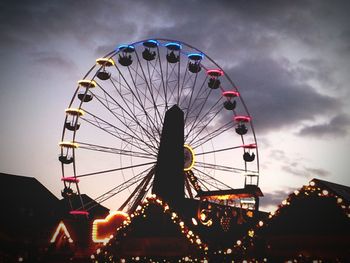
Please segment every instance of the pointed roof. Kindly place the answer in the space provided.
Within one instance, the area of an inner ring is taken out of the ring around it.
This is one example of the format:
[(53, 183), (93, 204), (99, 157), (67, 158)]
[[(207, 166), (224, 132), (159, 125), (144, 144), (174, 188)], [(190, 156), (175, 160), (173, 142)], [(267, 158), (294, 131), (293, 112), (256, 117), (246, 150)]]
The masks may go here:
[(103, 249), (98, 249), (94, 257), (99, 260), (112, 257), (117, 260), (122, 260), (134, 256), (140, 256), (143, 260), (160, 258), (180, 258), (190, 255), (201, 255), (203, 258), (205, 253), (208, 249), (208, 245), (203, 241), (199, 235), (178, 213), (171, 209), (167, 203), (154, 195), (145, 200), (128, 219), (124, 221), (122, 226), (118, 228), (116, 233), (109, 241)]
[[(3, 200), (7, 200), (11, 197), (11, 206), (15, 205), (16, 203), (29, 205), (35, 207), (33, 206), (38, 206), (49, 205), (58, 201), (58, 198), (54, 195), (43, 185), (35, 178), (33, 177), (22, 176), (3, 173), (0, 173), (0, 198)], [(43, 209), (46, 207), (42, 207)]]
[(327, 181), (319, 179), (314, 178), (309, 182), (314, 182), (318, 185), (323, 187), (334, 193), (336, 195), (342, 198), (348, 202), (350, 202), (350, 187), (348, 186), (342, 185)]
[(42, 234), (42, 229), (49, 226), (57, 220), (57, 213), (56, 208), (59, 202), (58, 198), (54, 195), (36, 179), (32, 177), (13, 175), (4, 173), (0, 173), (0, 199), (3, 200), (2, 205), (2, 215), (0, 218), (0, 239), (4, 238), (16, 242), (38, 242), (42, 239), (48, 239)]
[[(178, 251), (188, 251), (183, 255), (173, 254), (170, 260), (186, 260), (183, 258), (194, 259), (208, 259), (211, 253), (216, 253), (216, 251), (225, 251), (225, 253), (230, 253), (232, 247), (258, 222), (259, 218), (265, 217), (266, 213), (224, 206), (206, 202), (204, 203), (198, 200), (189, 199), (185, 199), (184, 205), (181, 210), (176, 211), (158, 197), (153, 195), (147, 198), (143, 204), (138, 207), (134, 213), (130, 215), (130, 221), (124, 221), (123, 225), (117, 229), (116, 233), (106, 245), (93, 256), (97, 259), (103, 261), (105, 255), (111, 256), (116, 260), (122, 260), (121, 254), (126, 260), (128, 256), (145, 256), (144, 260), (157, 260), (153, 257), (149, 259), (152, 249), (151, 245), (157, 244), (168, 247), (156, 251), (164, 253), (164, 249), (170, 254)], [(187, 245), (192, 245), (192, 249), (186, 249)], [(163, 259), (164, 255), (160, 255), (159, 259)], [(146, 243), (151, 247), (147, 247)]]
[(271, 213), (268, 219), (264, 220), (255, 228), (255, 232), (269, 244), (270, 248), (268, 254), (272, 257), (276, 257), (272, 260), (278, 262), (293, 258), (300, 257), (300, 261), (305, 259), (301, 257), (308, 257), (308, 260), (315, 259), (321, 259), (334, 261), (347, 262), (350, 258), (350, 252), (348, 244), (350, 243), (350, 209), (349, 194), (350, 187), (318, 179), (312, 179), (309, 184), (304, 186), (290, 194), (278, 207), (276, 211)]

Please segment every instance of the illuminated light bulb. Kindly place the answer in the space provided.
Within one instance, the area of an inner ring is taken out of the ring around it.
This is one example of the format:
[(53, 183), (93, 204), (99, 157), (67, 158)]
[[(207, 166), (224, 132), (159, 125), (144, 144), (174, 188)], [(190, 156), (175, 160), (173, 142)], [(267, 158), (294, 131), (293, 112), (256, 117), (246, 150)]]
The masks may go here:
[(237, 240), (236, 243), (239, 247), (242, 243), (242, 241), (241, 240)]
[(96, 252), (98, 254), (102, 251), (99, 249), (97, 249)]
[(189, 257), (186, 256), (184, 259), (185, 261), (189, 261)]
[(264, 224), (264, 222), (263, 221), (259, 221), (258, 224), (261, 228)]
[(330, 193), (326, 190), (323, 190), (322, 193), (324, 195), (328, 195)]
[(91, 255), (90, 258), (93, 259), (96, 257), (93, 255)]
[(282, 205), (287, 205), (288, 201), (287, 203), (287, 200), (283, 200), (282, 203)]
[(248, 236), (253, 237), (254, 237), (254, 230), (249, 230), (248, 232)]
[(192, 222), (194, 226), (195, 224), (197, 227), (198, 223), (197, 220), (194, 218), (192, 218)]
[(200, 219), (203, 221), (205, 221), (207, 217), (205, 213), (201, 213), (200, 215)]
[(298, 195), (300, 192), (297, 190), (295, 190), (294, 193), (296, 195)]
[(201, 244), (201, 240), (198, 238), (197, 240), (196, 238), (196, 242), (199, 246)]
[(23, 257), (19, 257), (18, 260), (18, 262), (23, 262), (23, 260), (24, 262)]
[(342, 201), (342, 198), (337, 198), (337, 203), (342, 203), (343, 199)]
[(314, 181), (310, 181), (309, 185), (311, 186), (315, 186), (315, 182)]
[(231, 254), (232, 253), (232, 249), (228, 248), (226, 252), (227, 254)]
[(138, 261), (141, 259), (138, 257), (136, 257), (135, 260)]

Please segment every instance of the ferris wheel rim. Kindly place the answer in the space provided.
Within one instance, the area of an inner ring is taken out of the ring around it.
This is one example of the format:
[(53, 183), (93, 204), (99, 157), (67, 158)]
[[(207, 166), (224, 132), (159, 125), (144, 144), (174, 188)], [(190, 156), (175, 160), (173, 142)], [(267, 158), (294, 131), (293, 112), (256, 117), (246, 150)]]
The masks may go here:
[[(234, 89), (238, 92), (238, 88), (235, 84), (222, 68), (212, 59), (203, 52), (195, 47), (192, 46), (182, 41), (175, 40), (162, 38), (156, 38), (152, 39), (147, 39), (139, 41), (132, 43), (127, 46), (133, 46), (138, 45), (147, 41), (153, 40), (158, 41), (181, 43), (181, 44), (189, 47), (197, 51), (202, 54), (222, 72), (231, 84)], [(250, 120), (250, 126), (254, 139), (257, 158), (257, 172), (259, 172), (259, 163), (257, 142), (252, 120)], [(110, 59), (117, 55), (122, 50), (118, 49), (110, 52), (106, 54), (103, 58), (107, 58)], [(242, 97), (240, 97), (240, 100), (248, 117), (251, 118), (251, 116), (245, 103)], [(79, 84), (73, 96), (69, 105), (69, 109), (71, 107), (79, 91)], [(74, 178), (79, 178), (76, 173), (75, 162), (75, 149), (73, 149), (73, 156), (74, 160), (73, 162)], [(95, 68), (99, 68), (95, 63), (85, 75), (83, 79), (86, 79)], [(63, 142), (67, 128), (63, 127), (62, 138)], [(75, 182), (79, 197), (81, 195), (79, 188), (78, 182)], [(73, 142), (75, 141), (77, 130), (73, 130)], [(65, 176), (64, 168), (64, 164), (62, 164), (62, 178), (66, 177)], [(98, 69), (91, 79), (92, 81), (97, 77)], [(78, 108), (81, 109), (84, 102), (81, 101)], [(67, 114), (65, 118), (65, 123), (67, 122), (68, 116)], [(244, 139), (242, 134), (241, 139), (244, 145)], [(75, 125), (79, 122), (77, 117)], [(63, 149), (61, 147), (61, 154), (63, 153)], [(159, 48), (157, 44), (157, 49)], [(64, 181), (65, 187), (66, 185)]]

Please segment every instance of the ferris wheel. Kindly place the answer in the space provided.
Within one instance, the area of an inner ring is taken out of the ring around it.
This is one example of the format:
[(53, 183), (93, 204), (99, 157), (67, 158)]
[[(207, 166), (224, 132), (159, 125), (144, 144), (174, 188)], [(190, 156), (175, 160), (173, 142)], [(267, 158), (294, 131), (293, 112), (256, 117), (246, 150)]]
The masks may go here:
[[(184, 113), (184, 166), (183, 170), (185, 194), (187, 198), (207, 199), (213, 202), (252, 207), (257, 206), (257, 198), (262, 195), (259, 187), (259, 166), (258, 149), (251, 116), (236, 85), (215, 61), (198, 49), (183, 42), (165, 39), (150, 39), (120, 46), (103, 57), (99, 58), (83, 78), (79, 81), (65, 114), (64, 126), (61, 139), (59, 160), (61, 164), (63, 185), (62, 196), (67, 199), (78, 198), (80, 203), (71, 202), (72, 214), (87, 214), (97, 203), (108, 202), (122, 210), (132, 212), (141, 201), (151, 192), (164, 119), (167, 111), (175, 105)], [(81, 193), (93, 194), (94, 201), (84, 202)]]

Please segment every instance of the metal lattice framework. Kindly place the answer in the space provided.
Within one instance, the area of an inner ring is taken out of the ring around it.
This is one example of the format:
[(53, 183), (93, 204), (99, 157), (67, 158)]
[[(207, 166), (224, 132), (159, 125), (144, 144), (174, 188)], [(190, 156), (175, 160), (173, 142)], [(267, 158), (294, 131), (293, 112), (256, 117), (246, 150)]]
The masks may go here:
[[(183, 42), (164, 39), (151, 39), (120, 46), (98, 60), (79, 83), (67, 109), (60, 146), (61, 150), (59, 157), (62, 166), (63, 196), (69, 199), (84, 192), (97, 193), (94, 198), (96, 202), (84, 203), (81, 197), (78, 207), (72, 203), (72, 214), (84, 214), (96, 204), (113, 199), (114, 204), (127, 211), (133, 210), (149, 192), (152, 184), (165, 112), (173, 105), (178, 105), (184, 113), (185, 155), (185, 188), (187, 198), (195, 198), (199, 192), (233, 189), (244, 181), (244, 185), (259, 185), (259, 164), (257, 144), (250, 114), (237, 87), (220, 66), (201, 51)], [(227, 201), (237, 205), (237, 200), (231, 199)]]

